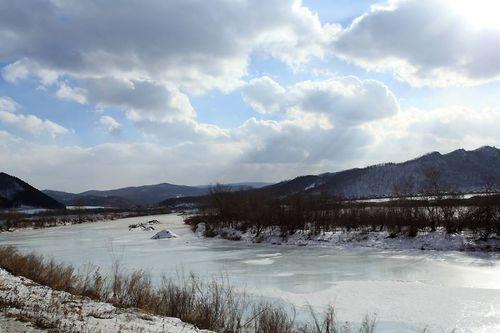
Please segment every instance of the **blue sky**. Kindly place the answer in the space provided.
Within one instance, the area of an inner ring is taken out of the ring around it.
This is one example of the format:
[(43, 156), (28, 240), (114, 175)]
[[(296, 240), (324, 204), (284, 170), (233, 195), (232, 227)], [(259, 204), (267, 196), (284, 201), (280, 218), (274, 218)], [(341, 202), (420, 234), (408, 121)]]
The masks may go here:
[(41, 188), (75, 191), (167, 182), (191, 185), (216, 182), (279, 181), (300, 175), (334, 171), (388, 161), (401, 161), (435, 150), (445, 152), (460, 148), (473, 149), (483, 145), (499, 145), (500, 110), (498, 98), (500, 71), (500, 25), (492, 14), (500, 9), (494, 0), (393, 0), (389, 1), (307, 0), (238, 1), (220, 0), (205, 2), (187, 0), (75, 1), (34, 0), (26, 1), (0, 0), (0, 161), (4, 171), (22, 178)]

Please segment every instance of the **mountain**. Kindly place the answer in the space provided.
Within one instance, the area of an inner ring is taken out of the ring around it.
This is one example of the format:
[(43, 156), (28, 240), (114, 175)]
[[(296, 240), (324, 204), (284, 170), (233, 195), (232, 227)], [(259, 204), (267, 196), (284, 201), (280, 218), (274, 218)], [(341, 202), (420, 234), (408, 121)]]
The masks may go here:
[(111, 190), (91, 190), (76, 194), (58, 191), (46, 190), (43, 192), (68, 205), (102, 206), (117, 207), (123, 207), (135, 205), (153, 205), (163, 200), (178, 197), (203, 195), (207, 193), (207, 189), (196, 187), (162, 183), (162, 184), (120, 188)]
[(388, 197), (396, 194), (403, 195), (413, 195), (425, 192), (429, 187), (438, 188), (445, 191), (465, 193), (480, 192), (494, 189), (498, 190), (500, 186), (500, 150), (494, 147), (485, 146), (475, 150), (469, 151), (461, 149), (445, 154), (434, 152), (412, 160), (401, 163), (389, 163), (325, 174), (304, 176), (262, 188), (277, 195), (285, 195), (300, 192), (310, 194), (324, 193), (352, 198)]
[[(182, 185), (177, 185), (166, 183), (162, 184), (120, 188), (119, 189), (99, 191), (100, 190), (92, 190), (79, 193), (72, 193), (50, 190), (43, 190), (44, 193), (65, 204), (71, 206), (92, 206), (115, 207), (127, 207), (137, 205), (154, 205), (162, 201), (169, 199), (185, 197), (193, 197), (202, 196), (208, 193), (208, 189), (213, 185), (188, 186)], [(259, 188), (270, 184), (269, 183), (251, 182), (246, 183), (241, 183), (225, 184), (236, 190), (250, 188)]]
[(108, 207), (129, 207), (134, 205), (133, 203), (123, 198), (115, 196), (102, 196), (86, 194), (84, 195), (77, 194), (59, 191), (47, 190), (42, 191), (42, 192), (62, 203), (68, 206), (85, 206)]
[[(412, 195), (424, 193), (432, 187), (443, 191), (469, 193), (500, 189), (500, 150), (494, 147), (485, 146), (471, 151), (460, 149), (447, 154), (435, 152), (401, 163), (389, 163), (325, 174), (300, 176), (294, 179), (267, 186), (263, 183), (244, 183), (226, 184), (236, 190), (252, 187), (256, 191), (266, 191), (278, 197), (295, 193), (316, 194), (324, 193), (351, 198), (365, 198), (388, 197), (395, 195)], [(94, 190), (76, 194), (47, 190), (45, 193), (62, 202), (71, 205), (114, 206), (143, 205), (167, 204), (199, 201), (199, 197), (208, 194), (209, 185), (195, 186), (187, 186), (164, 183), (163, 184), (121, 188), (113, 190), (101, 191)]]
[[(242, 182), (238, 183), (230, 183), (224, 184), (222, 185), (230, 187), (236, 190), (246, 189), (251, 188), (256, 189), (268, 186), (272, 184), (273, 183), (259, 182)], [(211, 185), (199, 185), (195, 187), (207, 189), (215, 185), (213, 184), (209, 184)]]
[(64, 209), (65, 205), (47, 195), (25, 182), (15, 177), (2, 172), (0, 172), (0, 208), (9, 208), (23, 206), (51, 209)]
[(170, 198), (177, 197), (203, 195), (207, 192), (205, 189), (194, 187), (181, 185), (177, 185), (166, 183), (162, 183), (162, 184), (133, 187), (128, 187), (111, 190), (100, 191), (96, 190), (90, 190), (79, 194), (82, 195), (90, 195), (103, 197), (107, 197), (111, 196), (123, 198), (135, 204), (142, 205), (149, 205), (159, 203), (157, 202)]

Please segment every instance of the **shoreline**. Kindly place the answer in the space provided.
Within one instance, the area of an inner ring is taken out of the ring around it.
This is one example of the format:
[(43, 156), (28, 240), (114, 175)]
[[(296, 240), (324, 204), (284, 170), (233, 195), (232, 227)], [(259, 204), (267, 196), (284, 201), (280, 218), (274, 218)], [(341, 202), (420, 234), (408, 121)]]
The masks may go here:
[[(322, 232), (318, 234), (313, 234), (308, 231), (300, 230), (291, 235), (283, 237), (278, 229), (272, 228), (262, 231), (258, 237), (255, 232), (249, 231), (243, 232), (234, 228), (225, 227), (214, 230), (215, 234), (209, 237), (204, 235), (206, 228), (202, 221), (195, 226), (193, 232), (197, 237), (217, 238), (239, 242), (243, 242), (248, 245), (257, 244), (265, 244), (302, 247), (306, 246), (311, 247), (354, 248), (372, 248), (384, 250), (406, 250), (474, 252), (489, 253), (500, 253), (500, 238), (496, 236), (485, 241), (479, 241), (470, 234), (463, 233), (448, 234), (442, 227), (434, 232), (420, 232), (414, 237), (410, 237), (404, 233), (392, 234), (387, 231), (351, 231), (341, 230)], [(144, 217), (158, 215), (155, 211), (149, 214), (137, 214), (133, 212), (119, 212), (110, 217), (103, 213), (89, 214), (89, 218), (83, 221), (67, 221), (68, 216), (64, 216), (65, 220), (52, 225), (40, 226), (24, 226), (10, 230), (0, 230), (0, 234), (18, 232), (25, 230), (35, 230), (48, 228), (97, 223), (104, 223), (119, 219), (135, 217)], [(169, 214), (181, 214), (173, 212)]]
[[(315, 235), (307, 231), (300, 230), (291, 235), (282, 237), (278, 229), (264, 230), (258, 237), (251, 231), (244, 232), (231, 228), (224, 227), (215, 231), (215, 238), (223, 239), (250, 244), (267, 244), (285, 246), (296, 246), (344, 248), (374, 248), (384, 250), (410, 250), (433, 251), (449, 251), (495, 253), (500, 253), (500, 238), (491, 238), (486, 241), (475, 240), (472, 236), (465, 233), (455, 234), (448, 234), (443, 228), (433, 232), (420, 232), (414, 237), (410, 237), (402, 233), (395, 235), (385, 231), (348, 231), (342, 230), (323, 232)], [(206, 226), (199, 224), (194, 231), (197, 236), (211, 238), (203, 235)]]
[(153, 215), (169, 214), (155, 211), (147, 213), (140, 213), (133, 211), (123, 211), (121, 212), (98, 212), (83, 214), (71, 214), (67, 215), (57, 214), (45, 216), (46, 215), (38, 216), (32, 216), (24, 218), (21, 222), (15, 222), (23, 225), (18, 226), (12, 225), (8, 228), (5, 228), (0, 222), (0, 234), (5, 233), (10, 233), (25, 230), (32, 230), (49, 228), (94, 223), (106, 222), (124, 218), (154, 216)]
[(199, 330), (192, 325), (183, 322), (177, 318), (156, 316), (137, 309), (128, 309), (118, 308), (110, 304), (93, 300), (87, 297), (73, 295), (67, 292), (56, 290), (36, 283), (31, 280), (21, 276), (15, 276), (0, 268), (0, 323), (6, 323), (15, 329), (19, 328), (23, 331), (34, 332), (51, 332), (55, 331), (87, 332), (98, 331), (109, 332), (156, 332), (179, 333), (212, 333), (207, 330)]

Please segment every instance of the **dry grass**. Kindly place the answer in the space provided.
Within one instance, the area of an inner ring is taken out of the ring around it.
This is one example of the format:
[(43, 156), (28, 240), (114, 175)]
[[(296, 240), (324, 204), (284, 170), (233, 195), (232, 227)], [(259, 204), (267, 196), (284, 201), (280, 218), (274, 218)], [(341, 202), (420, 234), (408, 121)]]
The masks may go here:
[[(158, 286), (153, 285), (150, 275), (140, 270), (127, 274), (121, 270), (119, 265), (115, 265), (112, 274), (107, 277), (101, 274), (99, 268), (89, 266), (82, 275), (76, 275), (74, 267), (55, 263), (53, 260), (46, 261), (43, 257), (32, 254), (23, 254), (13, 247), (0, 247), (0, 267), (15, 275), (21, 275), (43, 285), (79, 296), (85, 296), (100, 301), (109, 302), (118, 307), (125, 308), (137, 308), (151, 314), (178, 318), (201, 329), (207, 329), (225, 333), (244, 333), (248, 332), (263, 333), (350, 333), (354, 331), (348, 324), (339, 324), (332, 306), (324, 314), (318, 315), (311, 310), (311, 321), (307, 323), (295, 323), (294, 308), (290, 311), (279, 305), (260, 302), (250, 302), (244, 293), (237, 293), (226, 280), (216, 280), (206, 281), (194, 275), (179, 276), (175, 279), (164, 277)], [(359, 328), (359, 333), (374, 333), (375, 321), (367, 318)], [(16, 305), (0, 299), (0, 307)]]

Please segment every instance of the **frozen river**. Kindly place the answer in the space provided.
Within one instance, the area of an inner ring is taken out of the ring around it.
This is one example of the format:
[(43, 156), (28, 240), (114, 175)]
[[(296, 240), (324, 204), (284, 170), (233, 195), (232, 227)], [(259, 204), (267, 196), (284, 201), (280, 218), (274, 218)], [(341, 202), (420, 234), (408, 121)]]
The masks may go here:
[[(182, 222), (182, 218), (173, 214), (116, 220), (108, 222), (0, 234), (0, 245), (12, 244), (25, 251), (34, 251), (81, 268), (89, 263), (109, 268), (114, 260), (119, 260), (126, 268), (147, 270), (157, 277), (163, 274), (174, 275), (180, 271), (197, 273), (208, 277), (226, 274), (234, 285), (245, 288), (250, 293), (283, 300), (305, 309), (308, 303), (319, 310), (330, 303), (335, 305), (340, 320), (358, 322), (367, 314), (377, 314), (377, 332), (421, 332), (426, 326), (430, 329), (426, 332), (450, 332), (456, 328), (458, 332), (500, 332), (500, 255), (482, 255), (453, 252), (393, 251), (369, 249), (342, 249), (327, 247), (302, 247), (256, 244), (210, 239), (198, 239)], [(181, 237), (175, 239), (151, 240), (152, 232), (128, 231), (128, 224), (148, 221), (157, 218), (161, 223), (156, 229), (169, 229)]]

